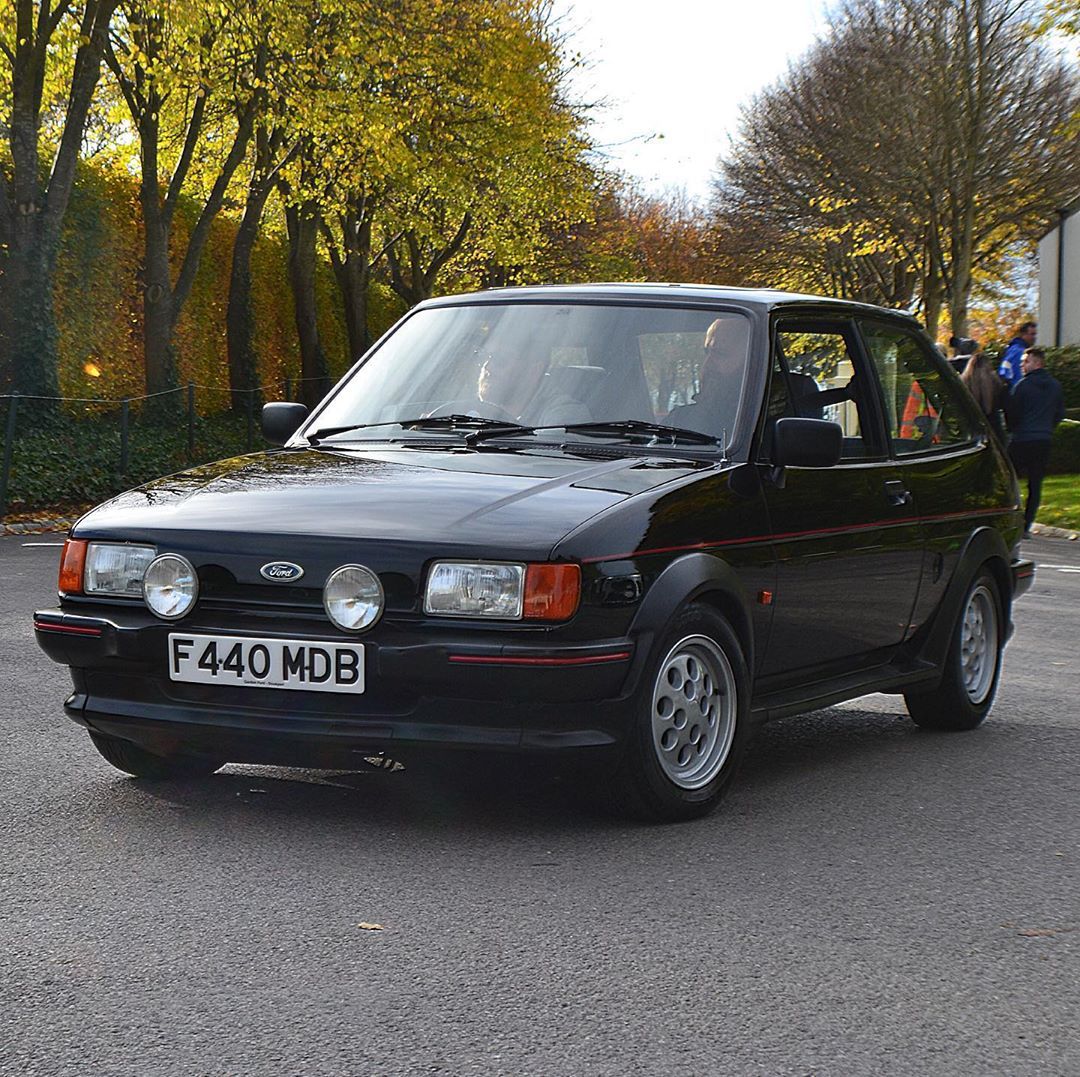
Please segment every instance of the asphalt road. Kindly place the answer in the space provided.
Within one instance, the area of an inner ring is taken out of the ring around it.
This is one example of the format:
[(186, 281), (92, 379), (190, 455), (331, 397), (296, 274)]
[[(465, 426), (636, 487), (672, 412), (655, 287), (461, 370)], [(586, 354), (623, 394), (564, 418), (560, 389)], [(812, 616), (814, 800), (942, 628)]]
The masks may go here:
[(948, 736), (917, 731), (893, 697), (876, 696), (769, 726), (756, 743), (736, 788), (715, 815), (687, 826), (643, 827), (590, 817), (571, 805), (562, 785), (535, 776), (481, 785), (461, 778), (433, 787), (401, 773), (342, 775), (235, 766), (192, 786), (141, 784), (110, 769), (61, 710), (68, 676), (34, 645), (29, 613), (52, 599), (58, 550), (45, 537), (0, 539), (0, 764), (0, 1073), (140, 1075), (355, 1074), (1007, 1074), (1080, 1074), (1080, 692), (1080, 545), (1041, 537), (1025, 545), (1041, 562), (1037, 583), (1020, 604), (996, 708), (980, 731)]

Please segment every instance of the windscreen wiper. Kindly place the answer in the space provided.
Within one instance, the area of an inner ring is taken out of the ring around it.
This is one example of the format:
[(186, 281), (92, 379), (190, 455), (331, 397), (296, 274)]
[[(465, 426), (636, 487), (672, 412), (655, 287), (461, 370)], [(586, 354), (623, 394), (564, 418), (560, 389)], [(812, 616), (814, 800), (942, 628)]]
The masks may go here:
[(563, 429), (569, 432), (600, 435), (638, 434), (669, 438), (673, 444), (678, 441), (687, 441), (698, 444), (723, 447), (723, 439), (692, 430), (636, 419), (584, 422), (564, 425)]
[(391, 426), (399, 426), (409, 429), (451, 429), (467, 428), (472, 431), (465, 440), (471, 440), (478, 435), (486, 434), (492, 436), (502, 433), (531, 433), (533, 429), (510, 421), (463, 414), (453, 414), (442, 416), (427, 416), (374, 423), (364, 423), (335, 427), (321, 428), (306, 436), (309, 444), (315, 444), (323, 439), (343, 433), (359, 430)]

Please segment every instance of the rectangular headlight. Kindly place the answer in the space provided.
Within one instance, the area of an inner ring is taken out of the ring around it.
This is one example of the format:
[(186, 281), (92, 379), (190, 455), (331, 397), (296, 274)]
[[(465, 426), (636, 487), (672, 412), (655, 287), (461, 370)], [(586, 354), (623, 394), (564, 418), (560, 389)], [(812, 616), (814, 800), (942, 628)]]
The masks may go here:
[(95, 594), (141, 597), (143, 577), (147, 567), (156, 555), (156, 548), (115, 543), (102, 543), (90, 542), (87, 549), (84, 573), (84, 593)]
[(508, 619), (520, 619), (522, 613), (525, 565), (506, 563), (473, 563), (444, 561), (434, 563), (429, 574), (423, 608), (427, 614)]

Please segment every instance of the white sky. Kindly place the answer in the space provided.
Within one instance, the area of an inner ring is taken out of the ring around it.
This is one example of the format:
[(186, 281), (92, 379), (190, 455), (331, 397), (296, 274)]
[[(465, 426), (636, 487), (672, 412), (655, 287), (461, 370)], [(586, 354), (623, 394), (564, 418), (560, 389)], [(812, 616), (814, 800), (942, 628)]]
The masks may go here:
[(825, 27), (826, 0), (593, 0), (554, 0), (554, 11), (561, 17), (560, 28), (569, 33), (568, 50), (585, 56), (586, 67), (574, 83), (579, 100), (607, 103), (594, 111), (593, 135), (609, 156), (610, 165), (639, 179), (646, 190), (656, 193), (681, 186), (695, 200), (706, 201), (717, 157), (724, 151), (736, 129), (740, 104), (781, 75)]

